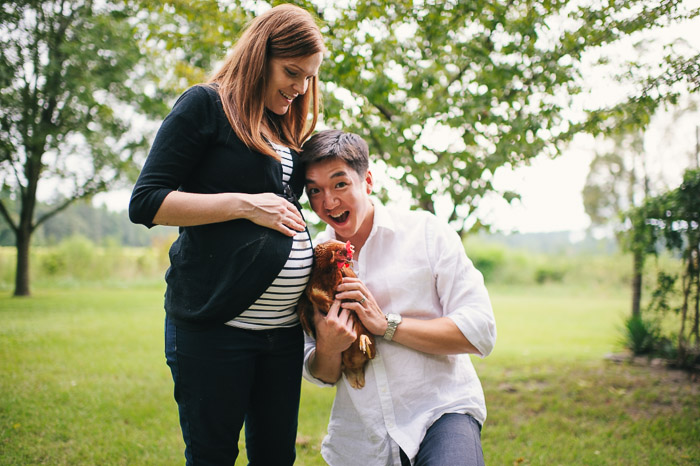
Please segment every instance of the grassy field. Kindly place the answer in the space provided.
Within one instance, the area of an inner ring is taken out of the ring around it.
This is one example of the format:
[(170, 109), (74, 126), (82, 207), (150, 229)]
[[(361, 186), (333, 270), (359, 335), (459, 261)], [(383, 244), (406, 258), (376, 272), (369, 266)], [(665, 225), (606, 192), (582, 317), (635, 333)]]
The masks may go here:
[[(628, 308), (627, 294), (596, 289), (574, 289), (563, 286), (491, 288), (500, 336), (495, 350), (488, 359), (474, 359), (486, 393), (489, 416), (483, 432), (483, 447), (488, 465), (700, 465), (700, 385), (678, 372), (606, 362), (604, 356), (619, 349), (619, 330)], [(138, 287), (78, 287), (70, 289), (35, 290), (31, 299), (0, 296), (0, 465), (71, 465), (84, 464), (175, 465), (184, 463), (171, 378), (163, 357), (162, 285)], [(297, 465), (323, 465), (319, 452), (334, 391), (303, 384)], [(243, 457), (236, 464), (247, 464)]]

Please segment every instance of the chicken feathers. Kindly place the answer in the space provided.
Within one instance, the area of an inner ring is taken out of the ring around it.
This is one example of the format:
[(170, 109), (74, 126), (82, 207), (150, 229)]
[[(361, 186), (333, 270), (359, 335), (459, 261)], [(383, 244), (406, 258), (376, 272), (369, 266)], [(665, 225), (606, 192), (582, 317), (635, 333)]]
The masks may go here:
[[(349, 264), (352, 259), (353, 249), (349, 241), (345, 243), (334, 240), (330, 240), (316, 246), (314, 250), (314, 263), (310, 278), (304, 294), (300, 299), (298, 307), (299, 316), (302, 326), (307, 333), (315, 338), (314, 315), (314, 308), (318, 308), (323, 315), (327, 314), (335, 298), (336, 287), (341, 283), (343, 277), (356, 277)], [(342, 371), (346, 376), (351, 386), (357, 389), (364, 387), (365, 382), (364, 371), (367, 362), (375, 357), (376, 347), (374, 336), (364, 326), (358, 317), (353, 314), (353, 324), (357, 337), (350, 347), (342, 353)]]

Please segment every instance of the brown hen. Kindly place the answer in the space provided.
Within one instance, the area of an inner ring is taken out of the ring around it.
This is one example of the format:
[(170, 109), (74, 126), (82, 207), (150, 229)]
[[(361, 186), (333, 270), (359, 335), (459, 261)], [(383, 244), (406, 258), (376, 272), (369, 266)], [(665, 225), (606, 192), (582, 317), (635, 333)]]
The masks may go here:
[[(314, 308), (318, 308), (321, 313), (327, 314), (334, 300), (337, 286), (341, 283), (343, 277), (357, 277), (349, 265), (352, 259), (353, 249), (349, 241), (344, 243), (333, 239), (315, 246), (314, 251), (314, 263), (310, 278), (304, 294), (299, 302), (298, 309), (300, 319), (302, 326), (307, 333), (315, 338), (314, 315)], [(358, 317), (353, 313), (353, 324), (357, 337), (350, 347), (342, 353), (342, 370), (352, 387), (358, 389), (364, 387), (365, 382), (364, 371), (367, 361), (374, 358), (376, 353), (374, 336), (364, 326)]]

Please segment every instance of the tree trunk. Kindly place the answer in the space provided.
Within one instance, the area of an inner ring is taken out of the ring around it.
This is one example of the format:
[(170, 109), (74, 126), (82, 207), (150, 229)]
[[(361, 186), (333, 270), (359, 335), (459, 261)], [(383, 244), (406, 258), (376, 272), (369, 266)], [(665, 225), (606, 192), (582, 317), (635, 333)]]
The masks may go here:
[(36, 195), (39, 181), (43, 167), (42, 156), (45, 151), (46, 137), (45, 134), (42, 140), (38, 140), (26, 146), (27, 159), (24, 165), (24, 174), (28, 182), (22, 193), (19, 221), (15, 230), (17, 250), (17, 263), (14, 296), (30, 296), (29, 282), (29, 258), (30, 242), (35, 226), (33, 221), (37, 200)]
[(432, 198), (428, 197), (427, 198), (421, 199), (419, 201), (419, 207), (423, 210), (427, 211), (434, 214), (435, 212), (434, 204), (432, 200)]
[(634, 251), (633, 256), (633, 268), (632, 291), (632, 317), (637, 318), (641, 318), (641, 312), (640, 308), (642, 289), (642, 275), (644, 258), (642, 252)]
[(29, 146), (27, 152), (31, 155), (25, 164), (25, 175), (28, 181), (27, 186), (21, 198), (20, 218), (15, 232), (17, 249), (17, 264), (14, 296), (30, 296), (29, 282), (29, 253), (31, 236), (34, 230), (33, 220), (36, 203), (36, 195), (38, 183), (42, 168), (41, 156), (43, 152), (43, 145), (39, 145), (37, 149)]
[(695, 345), (700, 348), (700, 248), (694, 247), (691, 252), (691, 259), (693, 266), (693, 275), (691, 279), (694, 284), (694, 321), (691, 334), (694, 338)]
[(15, 286), (14, 296), (30, 296), (29, 281), (29, 255), (31, 232), (20, 226), (16, 234), (17, 260)]
[(684, 365), (686, 361), (686, 357), (688, 353), (688, 340), (685, 334), (686, 323), (688, 311), (690, 290), (692, 286), (693, 279), (692, 266), (693, 259), (691, 254), (688, 256), (686, 270), (682, 278), (682, 282), (683, 302), (680, 310), (681, 318), (681, 325), (678, 337), (678, 361), (680, 365)]

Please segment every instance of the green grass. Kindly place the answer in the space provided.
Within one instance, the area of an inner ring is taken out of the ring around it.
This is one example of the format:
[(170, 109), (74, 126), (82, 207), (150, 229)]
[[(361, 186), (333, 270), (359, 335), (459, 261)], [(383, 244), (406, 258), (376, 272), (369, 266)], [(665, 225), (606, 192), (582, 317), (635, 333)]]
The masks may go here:
[[(619, 350), (620, 328), (629, 306), (625, 292), (555, 286), (524, 288), (491, 288), (499, 335), (495, 352), (486, 359), (473, 359), (484, 385), (489, 414), (482, 436), (487, 465), (692, 465), (700, 463), (700, 388), (686, 374), (606, 362), (603, 355)], [(175, 465), (184, 463), (175, 402), (172, 398), (172, 382), (163, 355), (162, 285), (135, 287), (80, 287), (69, 289), (35, 290), (33, 298), (0, 297), (0, 465), (61, 465), (94, 464)], [(303, 383), (297, 465), (323, 465), (318, 449), (323, 438), (334, 391)], [(247, 464), (243, 453), (236, 465)]]

